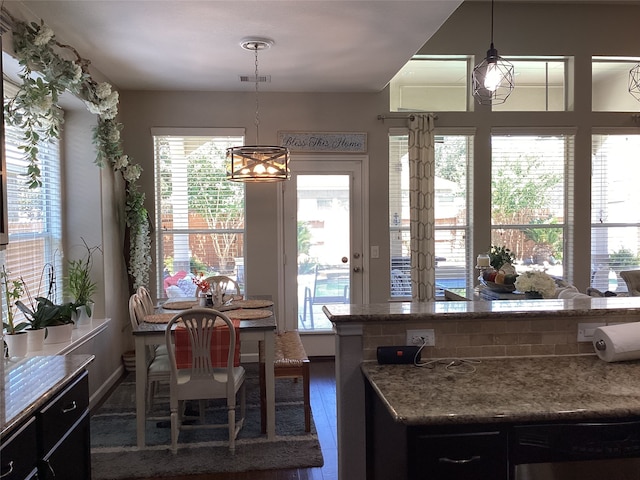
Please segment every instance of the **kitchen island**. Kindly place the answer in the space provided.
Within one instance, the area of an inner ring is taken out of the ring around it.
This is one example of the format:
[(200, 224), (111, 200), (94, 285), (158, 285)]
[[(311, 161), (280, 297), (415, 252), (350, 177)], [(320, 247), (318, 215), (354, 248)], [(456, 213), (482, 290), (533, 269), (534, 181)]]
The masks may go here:
[(362, 370), (367, 380), (368, 479), (400, 478), (423, 479), (515, 479), (518, 466), (540, 464), (640, 457), (640, 361), (607, 364), (594, 355), (573, 356), (489, 358), (471, 362), (435, 361), (424, 362), (422, 366), (406, 365), (379, 365), (373, 362), (363, 363)]
[(577, 336), (580, 323), (602, 324), (640, 321), (640, 297), (600, 298), (573, 300), (534, 300), (487, 302), (410, 302), (364, 305), (326, 305), (322, 309), (334, 326), (336, 333), (336, 378), (338, 421), (338, 467), (340, 480), (366, 478), (366, 456), (365, 379), (361, 369), (364, 362), (376, 361), (376, 347), (386, 345), (405, 345), (406, 329), (427, 328), (435, 331), (436, 346), (424, 348), (423, 360), (441, 358), (478, 358), (533, 357), (593, 354), (594, 350), (590, 342), (579, 342)]

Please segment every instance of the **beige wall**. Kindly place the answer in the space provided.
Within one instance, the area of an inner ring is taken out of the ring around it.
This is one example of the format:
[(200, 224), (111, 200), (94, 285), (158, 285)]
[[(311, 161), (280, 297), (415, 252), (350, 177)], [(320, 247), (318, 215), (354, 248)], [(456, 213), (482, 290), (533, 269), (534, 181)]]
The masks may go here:
[[(260, 92), (260, 142), (264, 144), (276, 143), (278, 130), (337, 131), (367, 132), (369, 136), (368, 151), (371, 170), (370, 187), (375, 193), (370, 200), (370, 208), (375, 218), (370, 229), (371, 244), (382, 245), (381, 258), (372, 262), (370, 275), (377, 279), (371, 290), (371, 301), (382, 302), (387, 300), (389, 287), (388, 270), (388, 236), (386, 220), (387, 216), (387, 125), (376, 119), (378, 114), (385, 113), (388, 102), (386, 93), (364, 94), (285, 94)], [(121, 92), (122, 118), (125, 125), (123, 136), (126, 152), (143, 166), (142, 187), (146, 193), (146, 206), (154, 212), (153, 153), (150, 129), (156, 127), (245, 127), (246, 141), (250, 144), (255, 141), (254, 113), (255, 109), (255, 94), (250, 90), (246, 93), (212, 93), (200, 92), (180, 93), (158, 92)], [(250, 294), (278, 296), (276, 246), (277, 229), (276, 218), (278, 209), (277, 194), (278, 184), (247, 184), (247, 209), (246, 268), (247, 290)], [(273, 82), (277, 83), (277, 76), (273, 74)]]

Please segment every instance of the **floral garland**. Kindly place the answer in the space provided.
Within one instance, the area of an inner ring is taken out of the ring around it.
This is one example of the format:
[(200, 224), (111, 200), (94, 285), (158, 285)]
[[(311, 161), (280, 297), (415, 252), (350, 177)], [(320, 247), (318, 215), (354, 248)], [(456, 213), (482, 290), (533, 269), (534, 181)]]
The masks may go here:
[[(68, 90), (82, 100), (90, 112), (97, 115), (98, 121), (93, 132), (93, 142), (97, 150), (95, 162), (100, 167), (109, 166), (116, 172), (121, 174), (126, 184), (126, 220), (129, 230), (130, 246), (128, 262), (128, 273), (131, 277), (134, 289), (142, 285), (147, 285), (151, 263), (149, 219), (144, 203), (144, 194), (138, 191), (136, 183), (142, 172), (140, 165), (132, 163), (129, 157), (123, 153), (120, 138), (123, 125), (115, 120), (118, 112), (119, 95), (108, 82), (95, 82), (88, 70), (90, 62), (82, 58), (74, 48), (57, 42), (54, 33), (44, 22), (27, 24), (15, 19), (4, 9), (2, 10), (12, 18), (14, 48), (22, 67), (20, 75), (22, 83), (16, 96), (4, 105), (6, 122), (24, 130), (22, 149), (28, 162), (27, 174), (30, 188), (36, 188), (42, 185), (38, 156), (38, 143), (44, 139), (59, 138), (59, 127), (63, 121), (61, 113), (56, 104), (60, 95)], [(73, 52), (76, 58), (72, 60), (65, 59), (58, 53), (66, 50)], [(42, 75), (34, 78), (32, 72), (38, 72)]]

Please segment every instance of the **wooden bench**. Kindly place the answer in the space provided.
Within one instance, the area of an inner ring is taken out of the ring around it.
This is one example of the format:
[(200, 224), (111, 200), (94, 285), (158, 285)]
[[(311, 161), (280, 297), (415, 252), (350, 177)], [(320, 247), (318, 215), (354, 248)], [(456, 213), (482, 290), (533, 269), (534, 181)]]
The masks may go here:
[[(275, 379), (282, 378), (294, 378), (296, 382), (298, 378), (302, 378), (303, 384), (303, 393), (305, 428), (305, 432), (310, 432), (311, 428), (311, 413), (309, 379), (309, 360), (306, 353), (298, 332), (296, 331), (289, 331), (276, 334), (275, 338), (274, 371), (274, 375)], [(263, 355), (260, 355), (260, 393), (261, 415), (261, 424), (262, 434), (266, 433), (266, 394), (265, 365)]]

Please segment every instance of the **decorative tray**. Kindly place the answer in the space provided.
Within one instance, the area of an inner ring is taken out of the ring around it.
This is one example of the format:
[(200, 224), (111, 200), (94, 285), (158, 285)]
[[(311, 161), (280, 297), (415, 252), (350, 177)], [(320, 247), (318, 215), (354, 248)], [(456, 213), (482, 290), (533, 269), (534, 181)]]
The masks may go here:
[(516, 290), (515, 285), (509, 284), (499, 284), (486, 280), (479, 276), (479, 280), (481, 284), (490, 290), (500, 293), (511, 293)]

